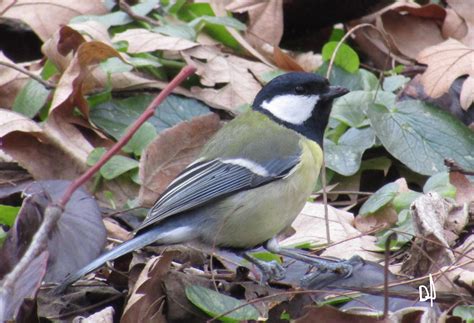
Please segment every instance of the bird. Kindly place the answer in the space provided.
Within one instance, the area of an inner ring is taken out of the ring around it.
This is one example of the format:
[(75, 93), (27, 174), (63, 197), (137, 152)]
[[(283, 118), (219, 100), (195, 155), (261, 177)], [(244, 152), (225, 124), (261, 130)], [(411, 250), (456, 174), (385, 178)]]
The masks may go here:
[(110, 261), (130, 252), (151, 244), (166, 245), (189, 243), (194, 241), (213, 247), (234, 250), (253, 263), (262, 271), (262, 279), (281, 279), (284, 275), (284, 269), (276, 263), (265, 262), (250, 255), (248, 251), (261, 246), (276, 254), (307, 262), (322, 270), (328, 270), (350, 274), (351, 265), (344, 261), (334, 262), (309, 256), (295, 250), (281, 247), (276, 240), (277, 235), (289, 227), (301, 211), (315, 186), (323, 161), (323, 139), (334, 99), (350, 92), (345, 88), (331, 85), (327, 79), (315, 73), (303, 72), (290, 72), (276, 77), (266, 84), (256, 95), (252, 107), (223, 126), (203, 148), (197, 159), (186, 167), (167, 187), (150, 210), (132, 239), (121, 244), (100, 256), (78, 271), (67, 276), (57, 288), (56, 292), (64, 291), (67, 286)]

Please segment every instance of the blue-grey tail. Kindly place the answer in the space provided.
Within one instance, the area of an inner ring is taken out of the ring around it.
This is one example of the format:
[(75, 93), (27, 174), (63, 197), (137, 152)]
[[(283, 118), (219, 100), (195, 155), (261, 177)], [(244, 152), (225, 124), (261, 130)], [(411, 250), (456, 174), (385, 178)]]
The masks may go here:
[[(99, 268), (108, 261), (113, 260), (130, 252), (139, 249), (155, 242), (160, 244), (177, 243), (185, 242), (185, 241), (190, 239), (183, 239), (175, 234), (178, 229), (172, 230), (167, 230), (162, 227), (156, 227), (143, 232), (136, 236), (132, 239), (121, 244), (100, 256), (87, 265), (76, 272), (67, 276), (53, 291), (54, 294), (60, 294), (71, 284), (78, 280), (85, 275)], [(183, 231), (185, 228), (181, 228)]]

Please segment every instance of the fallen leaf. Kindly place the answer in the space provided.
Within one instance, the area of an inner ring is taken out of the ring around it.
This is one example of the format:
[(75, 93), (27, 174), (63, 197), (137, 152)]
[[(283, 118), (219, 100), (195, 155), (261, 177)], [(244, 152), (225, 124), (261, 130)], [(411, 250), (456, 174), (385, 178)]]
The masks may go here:
[[(226, 29), (240, 45), (252, 55), (263, 63), (267, 64), (269, 66), (273, 67), (273, 65), (258, 51), (249, 43), (241, 33), (234, 28), (225, 27)], [(215, 0), (210, 0), (210, 4), (213, 10), (217, 17), (224, 17), (228, 15), (228, 13), (225, 7), (226, 5), (225, 1)], [(198, 41), (200, 36), (204, 35), (206, 34), (200, 33), (198, 36)], [(204, 45), (209, 45), (200, 41), (199, 42)]]
[[(439, 27), (437, 23), (438, 14), (421, 16), (412, 14), (416, 12), (414, 8), (408, 13), (407, 9), (409, 6), (402, 6), (394, 10), (390, 10), (381, 15), (381, 22), (383, 30), (389, 34), (398, 50), (405, 56), (413, 60), (416, 58), (419, 52), (427, 47), (435, 45), (444, 41)], [(418, 10), (426, 10), (427, 6), (415, 9)], [(441, 7), (434, 5), (430, 5), (440, 9), (444, 11)], [(407, 13), (403, 14), (404, 10)]]
[(126, 41), (128, 43), (128, 47), (127, 51), (130, 53), (135, 53), (150, 52), (158, 50), (177, 51), (185, 50), (197, 46), (197, 43), (182, 38), (167, 36), (141, 28), (139, 29), (129, 29), (124, 32), (116, 34), (112, 42)]
[(421, 81), (425, 89), (429, 96), (436, 98), (441, 96), (448, 91), (454, 80), (463, 75), (470, 75), (464, 82), (461, 92), (461, 105), (465, 111), (472, 104), (474, 97), (474, 66), (474, 49), (469, 47), (456, 40), (450, 39), (440, 44), (427, 48), (420, 52), (417, 57), (418, 62), (429, 65), (427, 69), (422, 76)]
[(114, 321), (114, 317), (115, 311), (113, 307), (112, 306), (108, 306), (100, 311), (87, 317), (85, 317), (79, 316), (74, 318), (73, 322), (94, 323), (113, 323)]
[[(87, 193), (82, 188), (73, 193), (73, 194), (55, 228), (48, 236), (47, 247), (49, 255), (45, 281), (52, 282), (57, 282), (63, 279), (69, 273), (74, 272), (88, 263), (100, 254), (106, 240), (106, 234), (100, 211), (94, 198)], [(27, 196), (24, 200), (20, 211), (12, 228), (9, 232), (0, 252), (2, 262), (0, 268), (1, 276), (13, 269), (23, 255), (29, 243), (43, 220), (45, 208), (53, 201), (58, 201), (70, 184), (70, 181), (52, 180), (34, 182), (22, 192)]]
[(11, 290), (3, 288), (6, 286), (1, 286), (0, 291), (0, 321), (5, 322), (10, 321), (14, 321), (22, 304), (26, 298), (34, 299), (37, 292), (41, 285), (42, 280), (45, 275), (48, 257), (48, 251), (43, 251), (30, 263), (26, 269), (18, 278), (13, 285)]
[[(277, 66), (279, 68), (286, 71), (305, 71), (291, 56), (281, 50), (278, 46), (274, 46), (273, 49), (273, 56), (275, 63)], [(310, 70), (306, 72), (311, 72), (311, 70)]]
[(456, 29), (455, 38), (459, 40), (467, 46), (472, 48), (474, 45), (474, 17), (472, 11), (474, 4), (474, 0), (446, 0), (450, 8), (455, 11), (458, 16), (463, 20), (463, 24)]
[(467, 34), (467, 27), (463, 19), (457, 14), (455, 10), (446, 7), (446, 17), (443, 23), (442, 28), (442, 34), (445, 39), (452, 38), (460, 40)]
[[(224, 54), (214, 47), (201, 46), (187, 50), (182, 53), (186, 60), (197, 67), (197, 74), (201, 77), (200, 81), (204, 88), (200, 87), (192, 87), (191, 91), (197, 98), (214, 107), (235, 112), (238, 107), (244, 104), (251, 104), (259, 91), (262, 87), (255, 77), (259, 78), (267, 72), (272, 71), (270, 67), (262, 63), (251, 61), (229, 54)], [(213, 87), (220, 83), (225, 85), (216, 89)]]
[[(84, 81), (89, 71), (89, 65), (96, 64), (107, 58), (113, 57), (117, 57), (124, 60), (116, 50), (108, 45), (97, 41), (92, 41), (80, 44), (72, 61), (62, 75), (56, 88), (51, 105), (50, 114), (60, 107), (66, 108), (67, 107), (71, 108), (77, 106), (85, 116), (88, 116), (88, 105), (83, 93), (83, 86), (87, 84)], [(93, 86), (88, 87), (93, 88)]]
[(226, 9), (230, 11), (239, 13), (248, 12), (249, 18), (249, 23), (246, 32), (246, 37), (256, 48), (260, 48), (265, 44), (269, 44), (273, 46), (278, 46), (283, 34), (283, 0), (266, 1), (260, 0), (235, 0), (226, 6)]
[(169, 270), (174, 254), (173, 252), (165, 252), (159, 257), (155, 257), (149, 260), (140, 275), (130, 295), (122, 316), (121, 322), (166, 322), (165, 317), (163, 312), (166, 293), (162, 286), (162, 281)]
[(39, 37), (44, 41), (48, 39), (60, 26), (68, 23), (72, 18), (80, 15), (93, 14), (103, 14), (108, 11), (105, 6), (101, 1), (87, 1), (65, 0), (45, 0), (40, 2), (32, 0), (7, 0), (0, 2), (0, 10), (3, 18), (11, 18), (20, 20), (28, 24)]
[(220, 120), (217, 114), (213, 113), (197, 117), (188, 121), (182, 122), (164, 131), (150, 143), (141, 157), (139, 169), (139, 174), (142, 184), (139, 194), (139, 199), (142, 205), (152, 205), (169, 184), (188, 164), (192, 162), (199, 153), (203, 146), (220, 127)]
[(469, 204), (474, 202), (474, 186), (464, 174), (457, 172), (450, 172), (449, 177), (450, 183), (456, 187), (456, 202), (461, 205), (465, 203)]
[(413, 219), (416, 237), (410, 252), (410, 257), (402, 266), (403, 273), (417, 277), (424, 275), (443, 266), (451, 264), (456, 260), (450, 246), (454, 241), (455, 237), (449, 234), (445, 230), (446, 223), (448, 222), (449, 212), (451, 207), (450, 203), (435, 192), (430, 192), (416, 199), (411, 206), (411, 211)]
[[(320, 256), (341, 258), (342, 259), (348, 259), (355, 255), (358, 255), (367, 260), (376, 261), (380, 259), (376, 254), (364, 250), (363, 246), (373, 244), (376, 238), (369, 236), (357, 237), (363, 233), (354, 227), (354, 214), (328, 206), (328, 215), (331, 241), (335, 245), (330, 245)], [(326, 233), (326, 227), (324, 215), (324, 205), (320, 203), (306, 203), (304, 208), (292, 224), (292, 227), (296, 230), (295, 234), (281, 242), (282, 245), (288, 246), (292, 246), (303, 243), (320, 244), (327, 244)]]
[[(86, 169), (87, 149), (92, 150), (92, 147), (78, 131), (70, 124), (63, 122), (56, 123), (55, 117), (50, 117), (46, 125), (46, 130), (41, 127), (30, 119), (11, 111), (0, 109), (0, 134), (2, 138), (2, 143), (1, 150), (10, 156), (20, 165), (27, 170), (36, 179), (51, 179), (55, 178), (74, 179)], [(58, 130), (59, 124), (62, 128)]]

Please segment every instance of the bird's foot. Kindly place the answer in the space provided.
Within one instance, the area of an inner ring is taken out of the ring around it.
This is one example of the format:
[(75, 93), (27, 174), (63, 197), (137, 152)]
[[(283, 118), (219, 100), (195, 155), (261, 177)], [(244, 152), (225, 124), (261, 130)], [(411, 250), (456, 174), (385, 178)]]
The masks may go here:
[(307, 286), (313, 281), (321, 274), (329, 271), (338, 274), (342, 276), (342, 278), (347, 278), (351, 276), (356, 263), (359, 263), (364, 260), (358, 256), (354, 256), (348, 260), (342, 260), (337, 262), (333, 262), (317, 260), (314, 265), (318, 270), (310, 273), (304, 276), (300, 281), (302, 286)]
[(277, 261), (273, 260), (274, 261), (267, 262), (261, 261), (257, 266), (260, 270), (262, 275), (261, 277), (260, 284), (263, 284), (262, 285), (271, 280), (280, 280), (284, 278), (285, 276), (285, 270)]

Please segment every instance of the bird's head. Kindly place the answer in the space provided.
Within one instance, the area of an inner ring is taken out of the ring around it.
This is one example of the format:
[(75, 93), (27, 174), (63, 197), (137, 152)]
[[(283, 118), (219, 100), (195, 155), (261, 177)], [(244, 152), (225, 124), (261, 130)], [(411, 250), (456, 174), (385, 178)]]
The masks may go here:
[(276, 77), (265, 86), (262, 89), (257, 95), (253, 104), (253, 109), (263, 113), (284, 126), (294, 130), (322, 145), (324, 131), (327, 125), (333, 99), (341, 96), (349, 92), (347, 89), (337, 86), (331, 86), (326, 78), (313, 73), (297, 72), (292, 72)]

